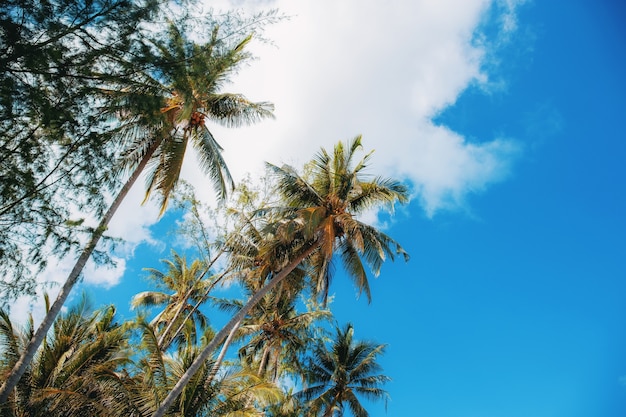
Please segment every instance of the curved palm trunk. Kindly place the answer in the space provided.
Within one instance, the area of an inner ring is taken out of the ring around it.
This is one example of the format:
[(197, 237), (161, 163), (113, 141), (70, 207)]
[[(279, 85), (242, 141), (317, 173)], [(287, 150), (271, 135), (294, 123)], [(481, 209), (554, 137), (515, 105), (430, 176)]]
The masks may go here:
[(264, 348), (257, 375), (261, 377), (264, 373), (264, 370), (268, 361), (269, 353), (269, 349), (267, 346)]
[(219, 331), (182, 376), (167, 396), (153, 415), (153, 417), (163, 417), (174, 401), (181, 393), (184, 388), (196, 372), (200, 369), (202, 365), (210, 356), (217, 347), (246, 315), (251, 308), (253, 307), (266, 295), (291, 273), (299, 264), (316, 250), (320, 247), (320, 242), (316, 242), (304, 250), (304, 251), (277, 274), (263, 287), (248, 300), (248, 301), (234, 317)]
[(52, 325), (62, 308), (73, 287), (76, 283), (86, 263), (106, 229), (111, 219), (151, 158), (162, 142), (162, 138), (155, 141), (148, 149), (145, 155), (122, 188), (101, 220), (88, 243), (84, 248), (57, 297), (55, 301), (47, 312), (42, 322), (30, 340), (23, 353), (0, 389), (0, 404), (6, 403), (10, 393), (18, 383)]
[(212, 368), (208, 378), (207, 379), (207, 383), (211, 382), (218, 371), (224, 358), (227, 351), (234, 338), (236, 332), (241, 324), (241, 320), (235, 324), (235, 325), (231, 331), (226, 339), (218, 356), (215, 363)]

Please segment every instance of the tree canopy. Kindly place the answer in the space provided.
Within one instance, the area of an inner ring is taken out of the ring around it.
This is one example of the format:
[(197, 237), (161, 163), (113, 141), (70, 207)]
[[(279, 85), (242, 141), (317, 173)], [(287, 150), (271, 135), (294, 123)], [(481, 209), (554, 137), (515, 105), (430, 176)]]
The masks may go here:
[(0, 9), (0, 136), (0, 277), (0, 288), (7, 297), (34, 290), (34, 282), (26, 278), (45, 267), (50, 254), (62, 256), (78, 245), (84, 216), (75, 217), (77, 211), (97, 212), (103, 208), (106, 172), (111, 170), (114, 148), (111, 143), (114, 135), (109, 118), (101, 109), (103, 86), (113, 83), (122, 84), (128, 79), (125, 66), (119, 64), (130, 59), (142, 45), (143, 29), (159, 12), (159, 0), (36, 0), (7, 0)]

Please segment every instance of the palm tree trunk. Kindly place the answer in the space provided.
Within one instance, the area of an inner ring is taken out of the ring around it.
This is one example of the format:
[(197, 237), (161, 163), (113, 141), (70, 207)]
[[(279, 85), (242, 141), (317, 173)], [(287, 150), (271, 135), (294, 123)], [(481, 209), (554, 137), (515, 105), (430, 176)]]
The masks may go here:
[(59, 313), (70, 292), (77, 281), (86, 263), (106, 229), (111, 219), (151, 158), (162, 142), (162, 138), (157, 140), (150, 146), (142, 159), (120, 191), (101, 220), (98, 226), (94, 231), (90, 240), (81, 253), (56, 299), (46, 314), (42, 322), (30, 340), (23, 353), (0, 389), (0, 404), (6, 403), (10, 393), (18, 383)]
[(172, 405), (174, 401), (181, 393), (184, 388), (196, 372), (200, 369), (202, 365), (210, 356), (217, 347), (239, 322), (243, 320), (250, 309), (256, 305), (260, 300), (283, 280), (305, 259), (315, 251), (321, 244), (317, 241), (307, 248), (297, 257), (287, 265), (277, 274), (266, 285), (253, 295), (235, 316), (219, 331), (182, 376), (167, 396), (153, 415), (153, 417), (163, 417), (166, 412)]
[[(332, 417), (335, 412), (335, 406), (336, 408), (338, 401), (339, 403), (339, 392), (333, 399), (332, 403), (330, 404), (325, 413), (323, 417)], [(340, 414), (343, 415), (343, 413)]]
[(268, 360), (269, 352), (269, 348), (266, 346), (263, 351), (257, 374), (260, 377), (262, 377), (264, 373), (264, 369), (266, 366)]
[(227, 351), (234, 338), (235, 334), (241, 323), (239, 320), (235, 325), (231, 331), (226, 339), (218, 356), (215, 363), (212, 368), (208, 378), (207, 379), (207, 383), (211, 382), (218, 371), (224, 358)]

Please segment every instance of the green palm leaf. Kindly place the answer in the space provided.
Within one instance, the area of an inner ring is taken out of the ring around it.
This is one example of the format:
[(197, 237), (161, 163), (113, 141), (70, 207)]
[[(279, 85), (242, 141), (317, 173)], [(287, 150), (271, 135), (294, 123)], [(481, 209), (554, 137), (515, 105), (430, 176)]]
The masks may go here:
[(210, 179), (213, 185), (219, 199), (222, 200), (226, 197), (228, 190), (234, 188), (234, 182), (231, 176), (225, 161), (222, 156), (221, 151), (222, 149), (207, 127), (202, 127), (193, 136), (195, 148), (198, 150), (198, 160), (201, 168)]

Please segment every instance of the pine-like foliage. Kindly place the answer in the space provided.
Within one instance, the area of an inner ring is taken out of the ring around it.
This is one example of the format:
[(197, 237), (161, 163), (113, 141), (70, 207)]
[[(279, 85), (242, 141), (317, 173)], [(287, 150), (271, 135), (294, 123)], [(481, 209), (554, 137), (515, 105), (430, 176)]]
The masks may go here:
[(82, 221), (70, 218), (70, 211), (77, 208), (91, 210), (102, 208), (102, 172), (110, 169), (112, 132), (99, 106), (102, 85), (126, 79), (125, 69), (117, 63), (127, 59), (136, 47), (141, 36), (141, 29), (156, 11), (158, 0), (5, 0), (0, 8), (0, 290), (9, 296), (34, 291), (30, 273), (44, 268), (50, 254), (64, 255), (75, 245)]

